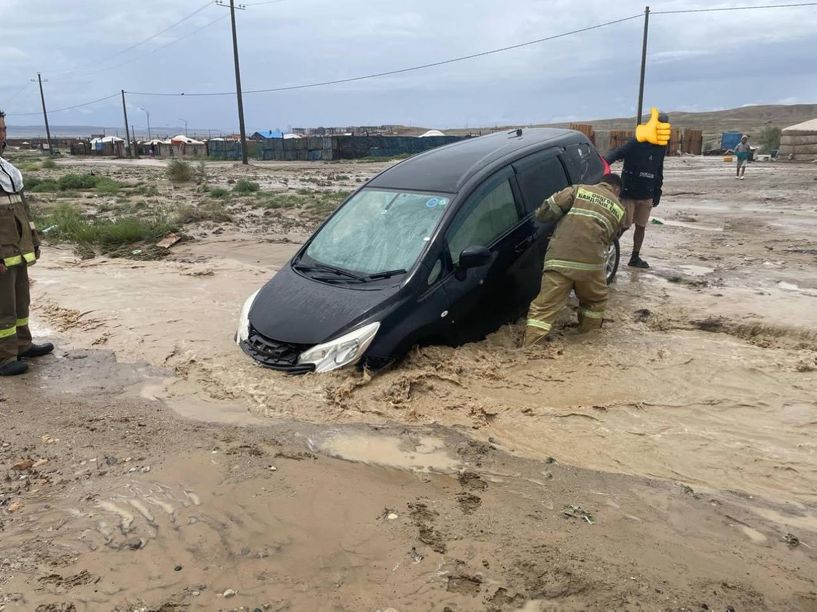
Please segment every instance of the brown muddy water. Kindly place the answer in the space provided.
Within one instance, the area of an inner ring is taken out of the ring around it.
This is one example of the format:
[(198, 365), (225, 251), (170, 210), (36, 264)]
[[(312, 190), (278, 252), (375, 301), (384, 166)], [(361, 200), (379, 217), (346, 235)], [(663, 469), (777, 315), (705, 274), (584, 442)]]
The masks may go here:
[[(376, 577), (393, 541), (373, 538), (356, 513), (404, 517), (429, 548), (441, 547), (429, 508), (398, 507), (380, 493), (407, 487), (420, 497), (451, 488), (452, 476), (475, 467), (474, 457), (462, 453), (464, 439), (529, 466), (524, 470), (486, 461), (482, 478), (524, 499), (539, 499), (553, 466), (577, 476), (564, 486), (597, 492), (624, 524), (641, 524), (654, 542), (692, 541), (699, 557), (685, 556), (678, 581), (690, 584), (723, 571), (722, 560), (705, 539), (736, 550), (736, 569), (751, 573), (741, 600), (746, 609), (815, 609), (817, 526), (817, 219), (815, 168), (756, 163), (746, 181), (736, 182), (718, 160), (684, 158), (668, 160), (666, 196), (656, 213), (665, 223), (649, 225), (643, 255), (653, 266), (648, 272), (620, 269), (603, 331), (583, 338), (575, 333), (573, 307), (567, 309), (550, 344), (540, 350), (519, 350), (520, 327), (509, 325), (478, 344), (415, 349), (400, 363), (377, 376), (352, 370), (293, 378), (256, 367), (231, 342), (241, 302), (287, 261), (298, 245), (230, 231), (177, 247), (170, 258), (152, 263), (99, 258), (81, 262), (68, 249), (50, 248), (34, 274), (35, 330), (63, 341), (55, 361), (65, 365), (76, 351), (105, 351), (120, 365), (92, 382), (81, 376), (36, 374), (36, 386), (82, 395), (92, 389), (121, 388), (121, 400), (170, 407), (185, 421), (244, 427), (241, 431), (293, 430), (293, 447), (333, 466), (326, 476), (296, 491), (317, 501), (307, 510), (274, 494), (288, 524), (278, 524), (250, 500), (263, 481), (230, 479), (219, 453), (171, 456), (161, 483), (135, 485), (124, 481), (93, 505), (68, 513), (96, 547), (127, 544), (133, 526), (147, 542), (160, 531), (174, 533), (174, 549), (161, 556), (181, 557), (214, 548), (218, 539), (234, 558), (239, 542), (269, 541), (269, 533), (285, 526), (286, 539), (275, 544), (290, 564), (272, 572), (298, 592), (320, 557), (327, 580), (362, 588)], [(718, 529), (696, 514), (683, 519), (665, 487), (680, 487), (716, 504), (734, 504)], [(767, 570), (790, 532), (798, 536), (798, 581), (785, 586)], [(341, 523), (331, 504), (344, 486), (332, 481), (338, 470), (351, 478), (363, 509), (343, 501)], [(425, 609), (435, 591), (422, 588), (433, 572), (411, 574), (422, 599), (411, 600), (403, 588), (400, 609)], [(452, 592), (486, 594), (485, 581), (459, 568)], [(646, 483), (623, 504), (609, 495), (614, 479)], [(521, 595), (491, 609), (519, 609), (529, 601), (545, 610), (544, 599), (513, 584)], [(581, 609), (601, 599), (582, 599), (568, 580), (561, 600), (567, 609)], [(342, 601), (350, 609), (387, 609), (387, 603), (362, 596)], [(457, 484), (459, 510), (476, 504), (474, 491)], [(515, 513), (513, 538), (530, 539), (532, 533)], [(618, 539), (602, 549), (609, 555), (629, 548)], [(692, 601), (661, 603), (661, 609), (680, 609)], [(484, 599), (479, 605), (460, 604), (451, 609), (488, 609)], [(751, 559), (767, 573), (762, 577), (748, 568)], [(607, 601), (608, 609), (623, 607), (626, 598)], [(240, 517), (232, 512), (229, 500), (240, 500)], [(632, 601), (656, 601), (652, 595), (633, 595)], [(265, 572), (254, 564), (227, 566)], [(558, 515), (559, 501), (542, 502)], [(215, 514), (200, 510), (190, 493)], [(300, 593), (293, 609), (310, 600)], [(437, 572), (450, 570), (441, 556)], [(476, 531), (461, 532), (468, 541)]]

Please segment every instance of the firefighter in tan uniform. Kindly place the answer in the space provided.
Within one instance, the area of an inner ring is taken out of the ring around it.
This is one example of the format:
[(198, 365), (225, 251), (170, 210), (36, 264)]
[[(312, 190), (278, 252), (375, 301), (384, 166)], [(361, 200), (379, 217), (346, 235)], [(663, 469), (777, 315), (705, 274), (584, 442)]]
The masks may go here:
[[(39, 241), (23, 196), (23, 180), (20, 171), (8, 161), (0, 156), (0, 376), (11, 376), (27, 372), (28, 364), (21, 359), (41, 356), (53, 352), (54, 345), (49, 343), (39, 345), (33, 344), (28, 325), (30, 294), (29, 289), (28, 267), (34, 264), (39, 256)], [(0, 110), (0, 155), (5, 147), (6, 131), (4, 114)]]
[(575, 290), (580, 303), (579, 318), (579, 331), (586, 332), (601, 327), (608, 294), (606, 279), (606, 257), (610, 245), (620, 234), (626, 211), (618, 200), (622, 184), (619, 175), (609, 174), (604, 176), (598, 185), (581, 185), (569, 187), (548, 198), (536, 212), (537, 218), (544, 221), (560, 220), (549, 244), (545, 259), (540, 293), (530, 305), (524, 341), (526, 347), (539, 343), (547, 336), (555, 320), (567, 301), (571, 290)]

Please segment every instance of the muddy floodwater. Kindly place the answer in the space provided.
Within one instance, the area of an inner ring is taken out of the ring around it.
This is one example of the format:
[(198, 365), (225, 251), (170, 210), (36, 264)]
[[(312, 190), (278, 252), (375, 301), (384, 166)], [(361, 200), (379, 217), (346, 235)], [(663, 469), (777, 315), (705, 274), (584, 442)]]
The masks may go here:
[[(481, 342), (458, 347), (419, 347), (384, 373), (351, 370), (294, 377), (256, 367), (232, 342), (243, 300), (285, 265), (313, 226), (294, 222), (268, 227), (237, 222), (204, 225), (159, 261), (77, 256), (70, 245), (50, 245), (33, 272), (33, 330), (58, 342), (60, 349), (24, 378), (2, 382), (0, 412), (10, 425), (0, 431), (0, 456), (9, 475), (0, 506), (0, 609), (82, 609), (467, 610), (626, 609), (693, 610), (817, 610), (817, 167), (812, 164), (752, 163), (743, 182), (719, 159), (683, 157), (667, 160), (664, 195), (641, 252), (650, 270), (627, 269), (630, 235), (624, 236), (622, 261), (602, 331), (579, 337), (572, 302), (546, 346), (522, 351), (520, 324), (505, 326)], [(209, 164), (210, 175), (251, 176), (266, 186), (295, 185), (307, 173), (339, 176), (353, 187), (385, 164)], [(100, 168), (135, 176), (152, 168), (121, 163)]]

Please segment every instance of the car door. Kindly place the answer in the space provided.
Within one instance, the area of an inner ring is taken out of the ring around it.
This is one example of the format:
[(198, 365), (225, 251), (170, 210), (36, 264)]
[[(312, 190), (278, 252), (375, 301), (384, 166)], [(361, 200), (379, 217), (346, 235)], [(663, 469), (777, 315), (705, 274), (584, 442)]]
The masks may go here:
[[(449, 304), (448, 320), (455, 340), (461, 342), (479, 338), (502, 322), (504, 311), (513, 304), (508, 292), (513, 281), (509, 272), (521, 253), (530, 245), (530, 225), (522, 222), (523, 212), (516, 187), (512, 168), (508, 166), (489, 177), (477, 187), (459, 209), (446, 230), (444, 243), (449, 272), (443, 281)], [(459, 255), (465, 248), (482, 245), (491, 251), (492, 257), (488, 265), (463, 271), (458, 268)]]
[(514, 169), (524, 207), (525, 220), (531, 227), (533, 243), (522, 255), (519, 262), (520, 282), (524, 287), (523, 291), (524, 299), (529, 303), (539, 292), (544, 259), (549, 238), (555, 228), (555, 223), (545, 223), (535, 218), (535, 212), (547, 198), (570, 184), (560, 157), (561, 149), (553, 148), (522, 158), (513, 164)]

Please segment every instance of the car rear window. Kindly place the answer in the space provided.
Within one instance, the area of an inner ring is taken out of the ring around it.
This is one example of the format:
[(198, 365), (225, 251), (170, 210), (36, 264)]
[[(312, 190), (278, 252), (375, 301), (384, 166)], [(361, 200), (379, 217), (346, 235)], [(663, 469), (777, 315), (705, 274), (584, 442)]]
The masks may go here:
[(565, 160), (571, 180), (572, 184), (594, 184), (602, 177), (604, 169), (603, 164), (599, 155), (593, 146), (588, 142), (571, 144), (566, 147)]
[(543, 201), (569, 184), (562, 165), (555, 153), (548, 153), (544, 155), (538, 154), (522, 160), (514, 165), (517, 171), (517, 178), (525, 204), (526, 213), (531, 213), (541, 206)]

